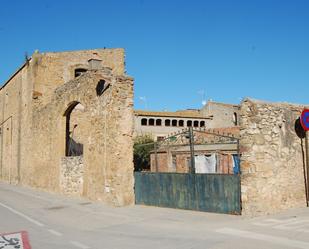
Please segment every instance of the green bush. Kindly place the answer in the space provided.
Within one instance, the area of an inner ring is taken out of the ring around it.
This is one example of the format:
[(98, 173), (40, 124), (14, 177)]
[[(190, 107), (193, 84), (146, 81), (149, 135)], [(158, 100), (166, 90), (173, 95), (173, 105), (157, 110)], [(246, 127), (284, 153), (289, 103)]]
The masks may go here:
[(137, 171), (150, 170), (150, 153), (154, 148), (154, 141), (152, 137), (148, 135), (142, 135), (144, 136), (139, 136), (134, 139), (134, 147), (133, 145), (134, 151), (134, 170)]

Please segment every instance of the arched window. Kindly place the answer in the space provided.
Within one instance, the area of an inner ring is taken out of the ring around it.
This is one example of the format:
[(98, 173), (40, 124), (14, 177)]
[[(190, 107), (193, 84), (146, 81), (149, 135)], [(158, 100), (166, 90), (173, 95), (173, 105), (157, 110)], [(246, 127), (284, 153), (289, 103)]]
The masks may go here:
[(74, 71), (74, 76), (75, 78), (78, 77), (84, 73), (87, 72), (87, 69), (83, 68), (76, 68)]
[(156, 119), (156, 126), (161, 126), (162, 124), (162, 120), (160, 119)]
[(170, 126), (170, 121), (171, 120), (167, 119), (165, 121), (165, 126)]
[(150, 119), (149, 120), (149, 126), (154, 126), (154, 122), (155, 122), (153, 118), (152, 118)]
[(198, 127), (199, 125), (199, 121), (194, 121), (194, 127)]
[(98, 85), (97, 83), (96, 90), (97, 96), (101, 96), (103, 94), (105, 85), (105, 80), (99, 80)]
[(235, 111), (233, 114), (233, 122), (236, 127), (238, 125), (237, 114)]
[(179, 120), (178, 125), (179, 127), (183, 127), (184, 125), (184, 121), (183, 120)]
[(143, 126), (147, 126), (147, 119), (146, 118), (142, 118), (141, 121), (141, 125)]
[(189, 120), (187, 122), (187, 127), (192, 127), (192, 122), (193, 121)]
[(205, 121), (200, 121), (200, 127), (205, 127)]
[(177, 127), (177, 120), (172, 120), (172, 125), (173, 127)]

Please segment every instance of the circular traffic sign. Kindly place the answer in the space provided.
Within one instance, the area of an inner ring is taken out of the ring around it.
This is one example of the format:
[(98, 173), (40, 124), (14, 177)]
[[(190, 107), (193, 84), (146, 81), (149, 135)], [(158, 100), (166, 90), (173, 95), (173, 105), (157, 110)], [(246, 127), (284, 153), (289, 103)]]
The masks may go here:
[(309, 109), (304, 109), (302, 112), (300, 119), (301, 123), (302, 126), (305, 131), (308, 131), (309, 129)]

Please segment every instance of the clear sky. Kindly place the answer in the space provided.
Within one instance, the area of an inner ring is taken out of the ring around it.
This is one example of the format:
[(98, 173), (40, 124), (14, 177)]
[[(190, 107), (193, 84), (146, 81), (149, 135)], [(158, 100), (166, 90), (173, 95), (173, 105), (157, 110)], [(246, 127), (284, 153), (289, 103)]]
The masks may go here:
[(283, 101), (309, 104), (309, 0), (216, 0), (210, 1), (180, 0), (176, 1), (168, 0), (99, 0), (95, 1), (89, 0), (55, 0), (51, 1), (43, 0), (1, 0), (0, 11), (0, 80), (1, 84), (23, 63), (25, 52), (31, 55), (37, 48), (40, 52), (49, 51), (58, 51), (100, 48), (106, 47), (111, 48), (121, 47), (126, 49), (127, 73), (135, 78), (135, 109), (170, 110), (193, 108), (199, 108), (203, 99), (231, 103), (238, 103), (245, 96), (272, 101)]

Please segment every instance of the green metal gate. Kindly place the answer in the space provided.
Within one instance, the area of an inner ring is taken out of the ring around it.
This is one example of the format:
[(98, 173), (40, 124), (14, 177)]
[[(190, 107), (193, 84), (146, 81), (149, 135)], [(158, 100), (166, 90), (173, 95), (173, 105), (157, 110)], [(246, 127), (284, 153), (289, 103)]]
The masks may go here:
[(240, 175), (213, 174), (196, 174), (174, 173), (161, 173), (139, 172), (135, 172), (135, 200), (136, 204), (183, 209), (232, 214), (241, 214), (240, 180)]

